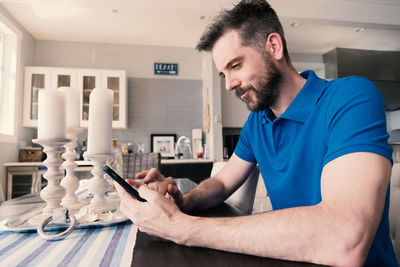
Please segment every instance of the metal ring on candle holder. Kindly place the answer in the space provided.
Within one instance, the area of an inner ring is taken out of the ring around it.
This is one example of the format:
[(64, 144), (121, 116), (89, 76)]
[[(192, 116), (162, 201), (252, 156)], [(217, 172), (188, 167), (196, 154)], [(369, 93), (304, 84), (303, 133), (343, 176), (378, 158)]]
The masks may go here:
[(60, 233), (54, 235), (50, 235), (44, 232), (44, 229), (46, 225), (50, 222), (53, 216), (50, 216), (42, 221), (39, 225), (37, 229), (38, 234), (43, 238), (47, 240), (54, 240), (61, 239), (65, 237), (72, 232), (73, 229), (75, 228), (77, 221), (74, 215), (70, 214), (70, 216), (67, 212), (67, 219), (69, 216), (70, 220), (70, 224), (68, 228), (64, 231)]

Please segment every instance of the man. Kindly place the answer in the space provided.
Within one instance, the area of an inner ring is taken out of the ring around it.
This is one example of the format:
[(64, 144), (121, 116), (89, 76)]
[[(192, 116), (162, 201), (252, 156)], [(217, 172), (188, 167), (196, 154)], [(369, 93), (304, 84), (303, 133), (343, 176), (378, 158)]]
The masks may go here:
[[(388, 211), (388, 188), (391, 171), (391, 148), (387, 143), (386, 123), (382, 100), (378, 90), (371, 82), (359, 77), (345, 78), (328, 82), (318, 78), (312, 70), (299, 75), (290, 62), (281, 24), (273, 9), (264, 1), (242, 1), (231, 10), (222, 12), (201, 38), (197, 49), (211, 51), (217, 68), (226, 82), (226, 89), (233, 92), (246, 103), (251, 112), (241, 133), (239, 142), (234, 153), (226, 165), (219, 173), (203, 182), (190, 192), (182, 196), (171, 177), (166, 179), (155, 169), (138, 174), (148, 186), (133, 181), (129, 181), (148, 202), (139, 203), (118, 187), (121, 200), (121, 211), (133, 221), (142, 231), (190, 246), (202, 246), (216, 249), (260, 256), (330, 265), (349, 266), (373, 265), (386, 266), (398, 265), (389, 236)], [(257, 162), (262, 173), (274, 210), (270, 212), (233, 218), (202, 218), (188, 215), (183, 212), (208, 208), (219, 204), (232, 194), (244, 181)]]

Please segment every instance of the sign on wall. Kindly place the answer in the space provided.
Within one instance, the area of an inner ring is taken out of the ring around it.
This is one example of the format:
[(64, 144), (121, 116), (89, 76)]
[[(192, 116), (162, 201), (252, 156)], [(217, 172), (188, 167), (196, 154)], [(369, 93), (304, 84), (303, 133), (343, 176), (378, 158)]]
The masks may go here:
[(178, 64), (176, 63), (161, 63), (155, 62), (154, 65), (154, 74), (157, 75), (178, 75)]

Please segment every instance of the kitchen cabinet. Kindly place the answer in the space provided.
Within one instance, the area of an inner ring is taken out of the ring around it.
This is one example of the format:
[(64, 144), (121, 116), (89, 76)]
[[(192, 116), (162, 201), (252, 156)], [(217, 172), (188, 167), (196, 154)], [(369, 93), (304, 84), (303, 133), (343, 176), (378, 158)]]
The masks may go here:
[(77, 72), (75, 69), (61, 68), (52, 68), (51, 71), (51, 87), (52, 89), (56, 89), (60, 87), (75, 87), (77, 83), (76, 82)]
[[(23, 195), (32, 193), (39, 192), (47, 185), (47, 180), (43, 176), (47, 170), (47, 168), (43, 162), (5, 162), (4, 166), (6, 169), (7, 179), (6, 190), (7, 200), (18, 197)], [(75, 176), (80, 180), (85, 179), (89, 179), (93, 177), (93, 174), (91, 174), (93, 167), (91, 163), (87, 161), (74, 161), (77, 165), (74, 171)]]
[(22, 166), (14, 167), (16, 166), (7, 167), (7, 200), (21, 196), (26, 194), (38, 192), (48, 183), (43, 177), (46, 168), (42, 166)]
[(26, 66), (25, 68), (24, 94), (23, 126), (30, 127), (37, 127), (38, 105), (38, 94), (39, 90), (55, 90), (60, 87), (65, 87), (78, 88), (80, 91), (80, 97), (81, 101), (80, 106), (81, 127), (88, 127), (89, 103), (89, 96), (94, 87), (104, 87), (114, 91), (113, 116), (112, 128), (125, 129), (127, 125), (126, 71), (122, 70), (87, 69), (79, 68), (66, 68)]
[(38, 96), (39, 90), (49, 90), (51, 87), (50, 83), (51, 69), (44, 67), (25, 67), (24, 92), (23, 126), (32, 127), (37, 127), (38, 109)]
[(89, 109), (89, 100), (90, 94), (95, 87), (103, 87), (112, 90), (114, 94), (113, 111), (113, 128), (122, 129), (127, 129), (127, 108), (126, 85), (126, 72), (121, 70), (105, 70), (83, 69), (78, 69), (77, 85), (80, 90), (81, 96), (81, 103), (82, 103), (80, 112), (81, 120), (81, 127), (88, 127)]

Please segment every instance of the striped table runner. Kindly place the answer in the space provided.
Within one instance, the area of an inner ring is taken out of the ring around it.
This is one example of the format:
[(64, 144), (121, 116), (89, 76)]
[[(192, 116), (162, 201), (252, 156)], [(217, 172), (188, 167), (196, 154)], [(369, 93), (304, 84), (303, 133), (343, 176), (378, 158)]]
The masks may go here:
[(131, 266), (133, 251), (136, 239), (137, 228), (129, 221), (108, 227), (76, 229), (64, 239), (56, 241), (46, 241), (35, 232), (24, 233), (6, 232), (0, 232), (0, 266), (86, 266)]

